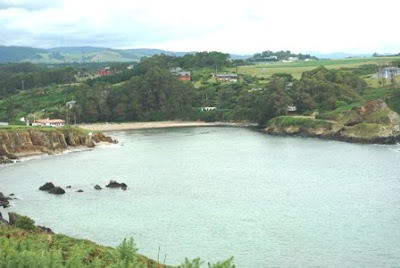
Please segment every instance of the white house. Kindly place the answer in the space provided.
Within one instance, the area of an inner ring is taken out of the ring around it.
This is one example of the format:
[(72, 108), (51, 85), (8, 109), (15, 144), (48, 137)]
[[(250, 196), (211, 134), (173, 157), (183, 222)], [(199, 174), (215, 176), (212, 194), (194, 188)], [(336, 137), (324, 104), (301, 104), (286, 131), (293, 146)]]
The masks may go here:
[(218, 108), (216, 107), (200, 107), (200, 110), (203, 111), (210, 111), (215, 110)]
[(380, 72), (380, 76), (387, 79), (393, 77), (391, 76), (396, 76), (400, 75), (400, 68), (396, 67), (385, 67), (387, 68), (383, 68)]
[(217, 74), (216, 79), (218, 80), (216, 81), (223, 82), (235, 82), (235, 84), (238, 80), (238, 75), (236, 74)]
[(286, 112), (291, 112), (292, 113), (297, 111), (297, 107), (294, 105), (288, 105), (286, 110), (288, 111)]
[(52, 119), (46, 118), (48, 119), (43, 119), (35, 120), (32, 124), (32, 126), (38, 126), (55, 127), (61, 127), (65, 126), (65, 121), (61, 119)]
[(0, 122), (0, 126), (6, 126), (10, 124), (7, 122)]

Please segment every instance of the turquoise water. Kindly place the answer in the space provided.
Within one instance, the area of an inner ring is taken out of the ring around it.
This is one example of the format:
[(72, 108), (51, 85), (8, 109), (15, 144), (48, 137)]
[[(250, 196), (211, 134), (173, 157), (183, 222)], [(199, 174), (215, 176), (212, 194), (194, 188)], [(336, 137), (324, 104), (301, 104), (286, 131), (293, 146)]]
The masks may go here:
[[(304, 138), (268, 136), (246, 128), (208, 128), (183, 128), (118, 132), (111, 135), (121, 143), (87, 151), (40, 158), (0, 168), (0, 192), (15, 194), (19, 199), (13, 201), (11, 210), (30, 216), (35, 219), (37, 224), (48, 226), (56, 232), (92, 240), (105, 245), (117, 246), (125, 237), (134, 237), (141, 253), (157, 260), (159, 250), (160, 261), (173, 265), (182, 262), (186, 258), (200, 257), (206, 261), (223, 260), (233, 255), (237, 267), (400, 267), (400, 146), (364, 145)], [(46, 180), (61, 186), (72, 185), (64, 196), (53, 196), (37, 190)], [(94, 184), (106, 185), (111, 178), (129, 185), (128, 191), (105, 189), (98, 191), (93, 189)], [(76, 193), (76, 189), (82, 189), (85, 193)]]

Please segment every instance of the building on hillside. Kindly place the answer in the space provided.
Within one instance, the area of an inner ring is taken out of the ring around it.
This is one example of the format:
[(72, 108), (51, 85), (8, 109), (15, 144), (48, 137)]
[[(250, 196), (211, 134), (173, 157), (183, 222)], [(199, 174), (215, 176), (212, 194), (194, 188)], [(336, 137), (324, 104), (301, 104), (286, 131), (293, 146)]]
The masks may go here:
[(10, 124), (7, 122), (0, 122), (0, 126), (6, 126)]
[(70, 109), (74, 107), (76, 105), (76, 101), (75, 100), (71, 100), (73, 101), (66, 102), (66, 107)]
[(43, 119), (35, 120), (32, 124), (32, 126), (37, 126), (54, 127), (61, 127), (65, 126), (65, 121), (61, 119), (52, 119), (46, 118), (48, 119)]
[(297, 107), (294, 105), (288, 105), (286, 111), (289, 113), (295, 113), (297, 111)]
[(216, 107), (200, 107), (200, 111), (210, 111), (215, 110), (218, 108)]
[(105, 68), (97, 70), (95, 73), (95, 75), (100, 76), (106, 76), (115, 74), (115, 71), (113, 70), (109, 67), (105, 67)]
[(238, 75), (236, 74), (217, 74), (216, 76), (216, 80), (219, 82), (234, 82), (234, 83), (238, 82)]
[(178, 77), (178, 80), (183, 81), (191, 81), (191, 72), (183, 70), (182, 68), (178, 67), (171, 69), (171, 73)]
[(395, 76), (399, 76), (400, 74), (400, 68), (396, 67), (388, 67), (381, 69), (379, 75), (381, 78), (385, 78), (387, 79), (391, 78)]

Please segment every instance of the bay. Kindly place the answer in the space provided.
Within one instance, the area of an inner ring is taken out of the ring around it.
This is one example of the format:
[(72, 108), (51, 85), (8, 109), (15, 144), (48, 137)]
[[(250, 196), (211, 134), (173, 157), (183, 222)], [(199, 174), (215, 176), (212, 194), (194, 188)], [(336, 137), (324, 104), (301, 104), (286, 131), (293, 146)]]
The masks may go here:
[[(31, 216), (39, 224), (52, 228), (55, 232), (92, 240), (105, 245), (116, 246), (126, 237), (134, 237), (140, 253), (175, 266), (187, 258), (200, 257), (207, 261), (221, 260), (233, 256), (238, 267), (392, 267), (400, 264), (400, 146), (396, 145), (363, 145), (306, 138), (269, 136), (247, 128), (205, 127), (141, 130), (112, 133), (112, 137), (120, 141), (118, 145), (105, 146), (83, 152), (44, 157), (0, 168), (0, 188), (3, 193), (14, 193), (18, 198), (8, 210)], [(60, 186), (72, 185), (64, 196), (55, 196), (39, 191), (38, 187), (48, 181)], [(128, 184), (128, 191), (110, 189), (103, 187), (112, 179)], [(98, 192), (92, 188), (98, 183), (104, 189)], [(84, 193), (76, 193), (79, 188)]]

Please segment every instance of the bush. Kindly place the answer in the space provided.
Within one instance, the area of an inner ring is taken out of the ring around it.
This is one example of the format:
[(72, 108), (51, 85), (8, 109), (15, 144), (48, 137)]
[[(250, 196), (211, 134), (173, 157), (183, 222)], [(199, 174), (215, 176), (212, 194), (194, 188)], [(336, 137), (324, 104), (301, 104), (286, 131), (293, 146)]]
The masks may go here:
[(26, 216), (19, 216), (16, 220), (15, 225), (16, 227), (27, 230), (35, 230), (36, 228), (37, 227), (33, 224), (35, 223), (34, 220)]
[(347, 105), (348, 105), (348, 103), (344, 101), (336, 101), (335, 104), (335, 108), (343, 107)]

